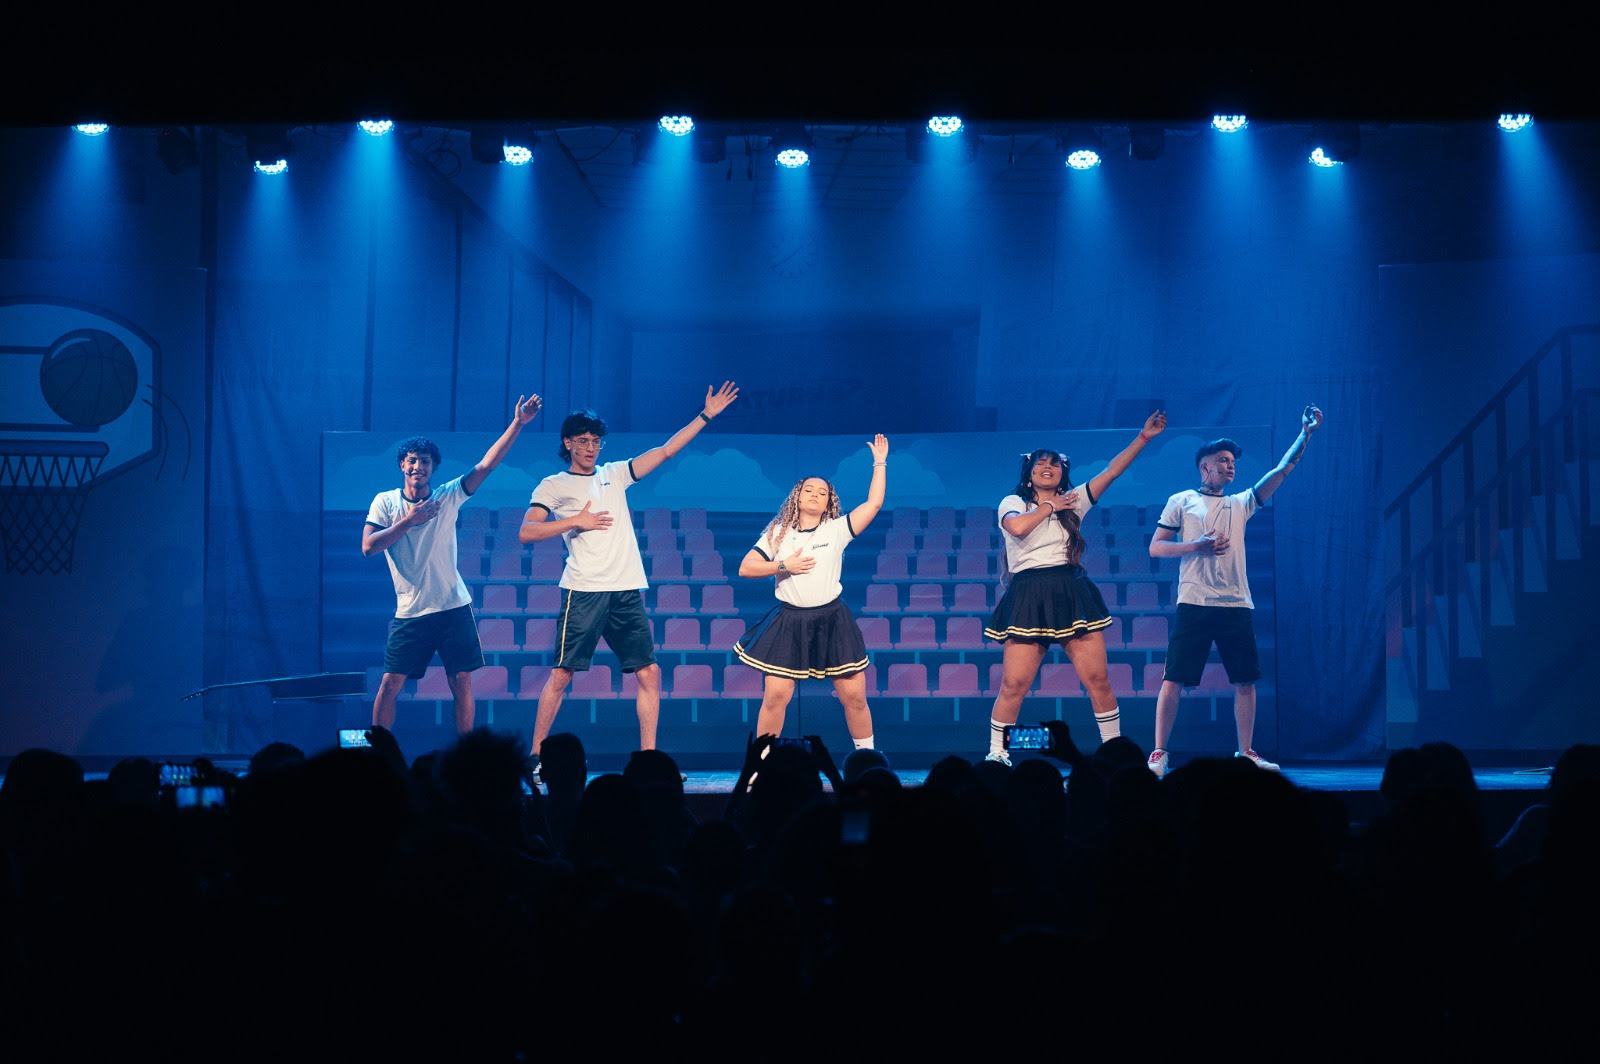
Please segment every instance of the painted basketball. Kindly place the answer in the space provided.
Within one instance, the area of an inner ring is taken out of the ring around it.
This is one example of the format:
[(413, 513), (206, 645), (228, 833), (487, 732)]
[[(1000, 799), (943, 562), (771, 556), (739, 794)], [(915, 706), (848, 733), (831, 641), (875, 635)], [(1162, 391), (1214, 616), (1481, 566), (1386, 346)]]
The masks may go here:
[(101, 330), (83, 329), (64, 334), (56, 342), (40, 366), (40, 389), (50, 408), (62, 419), (75, 425), (97, 427), (109, 423), (122, 415), (134, 401), (139, 383), (137, 364), (125, 345), (115, 337)]

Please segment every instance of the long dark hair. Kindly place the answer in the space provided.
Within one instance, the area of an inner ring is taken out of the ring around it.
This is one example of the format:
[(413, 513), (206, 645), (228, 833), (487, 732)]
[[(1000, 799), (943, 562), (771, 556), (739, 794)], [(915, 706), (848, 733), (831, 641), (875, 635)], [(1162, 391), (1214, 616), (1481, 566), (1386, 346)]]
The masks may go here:
[[(1035, 463), (1047, 457), (1062, 467), (1062, 482), (1057, 494), (1061, 494), (1072, 487), (1070, 479), (1070, 459), (1059, 452), (1049, 449), (1040, 449), (1020, 455), (1021, 461), (1016, 494), (1028, 502), (1037, 504), (1038, 499), (1031, 481), (1031, 474)], [(1081, 516), (1070, 508), (1057, 510), (1054, 516), (1069, 534), (1067, 564), (1080, 565), (1084, 546), (1081, 530)]]

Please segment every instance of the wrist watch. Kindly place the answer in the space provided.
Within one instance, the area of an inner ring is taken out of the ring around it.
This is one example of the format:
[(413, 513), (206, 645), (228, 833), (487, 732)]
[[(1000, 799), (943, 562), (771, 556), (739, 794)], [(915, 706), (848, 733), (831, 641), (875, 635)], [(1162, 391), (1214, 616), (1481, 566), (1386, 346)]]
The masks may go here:
[(777, 565), (778, 573), (786, 572), (786, 568), (785, 561), (779, 558)]

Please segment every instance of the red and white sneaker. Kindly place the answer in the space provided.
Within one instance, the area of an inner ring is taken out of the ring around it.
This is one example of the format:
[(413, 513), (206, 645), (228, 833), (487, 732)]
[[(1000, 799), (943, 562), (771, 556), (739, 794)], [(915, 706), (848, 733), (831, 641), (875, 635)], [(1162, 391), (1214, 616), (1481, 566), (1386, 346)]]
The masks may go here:
[(1280, 766), (1267, 760), (1252, 749), (1242, 752), (1236, 752), (1235, 756), (1249, 759), (1258, 767), (1264, 770), (1275, 772), (1280, 771)]
[(1168, 755), (1166, 751), (1158, 748), (1150, 753), (1147, 762), (1147, 767), (1159, 778), (1163, 778), (1168, 770)]

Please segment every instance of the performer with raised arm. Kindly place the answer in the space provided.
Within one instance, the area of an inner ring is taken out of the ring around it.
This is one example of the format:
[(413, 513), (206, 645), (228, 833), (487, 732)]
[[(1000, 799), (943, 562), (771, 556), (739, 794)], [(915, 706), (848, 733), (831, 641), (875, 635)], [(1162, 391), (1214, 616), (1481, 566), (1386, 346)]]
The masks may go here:
[(871, 748), (874, 743), (872, 720), (866, 696), (865, 671), (870, 663), (860, 629), (842, 598), (841, 570), (843, 551), (867, 528), (880, 511), (885, 499), (888, 440), (880, 433), (868, 444), (874, 462), (866, 499), (844, 517), (834, 486), (821, 476), (800, 479), (740, 565), (739, 576), (756, 579), (773, 578), (777, 605), (746, 631), (733, 647), (740, 660), (764, 674), (763, 698), (756, 729), (757, 736), (781, 735), (788, 705), (801, 678), (832, 680), (855, 748)]
[(988, 760), (1011, 763), (1003, 747), (1004, 728), (1016, 723), (1023, 700), (1052, 644), (1060, 644), (1088, 693), (1102, 742), (1120, 735), (1120, 709), (1110, 684), (1103, 630), (1113, 622), (1102, 595), (1080, 564), (1084, 548), (1080, 520), (1153, 438), (1165, 430), (1166, 414), (1159, 410), (1151, 414), (1135, 439), (1079, 490), (1070, 484), (1070, 460), (1053, 450), (1043, 448), (1021, 456), (1018, 485), (997, 507), (1010, 580), (984, 631), (986, 637), (1003, 643), (1001, 686), (991, 713)]
[(1245, 523), (1274, 494), (1294, 468), (1325, 415), (1313, 404), (1303, 410), (1301, 431), (1277, 465), (1246, 491), (1230, 495), (1224, 492), (1234, 478), (1236, 461), (1243, 453), (1238, 443), (1224, 437), (1203, 445), (1195, 456), (1201, 486), (1170, 496), (1148, 547), (1153, 558), (1181, 558), (1175, 623), (1170, 636), (1156, 710), (1154, 744), (1147, 765), (1159, 777), (1165, 775), (1169, 762), (1167, 743), (1176, 719), (1181, 688), (1198, 685), (1213, 642), (1234, 690), (1234, 709), (1238, 744), (1235, 756), (1246, 758), (1265, 770), (1278, 771), (1279, 767), (1253, 750), (1257, 679), (1262, 675), (1252, 620), (1253, 603), (1246, 573)]
[(654, 641), (642, 594), (648, 583), (627, 500), (626, 490), (679, 452), (738, 397), (737, 385), (726, 380), (720, 388), (708, 387), (702, 411), (663, 444), (628, 460), (598, 464), (608, 427), (593, 410), (576, 410), (562, 422), (559, 457), (569, 462), (568, 470), (544, 478), (534, 490), (518, 536), (525, 545), (560, 535), (568, 553), (559, 585), (564, 591), (557, 627), (554, 666), (540, 696), (531, 745), (530, 771), (537, 776), (540, 746), (552, 727), (574, 673), (589, 669), (594, 650), (602, 634), (619, 660), (621, 672), (636, 674), (640, 749), (655, 749), (660, 695), (660, 669), (654, 658)]
[(461, 506), (505, 458), (525, 425), (538, 414), (542, 400), (533, 395), (517, 399), (511, 423), (471, 470), (435, 489), (430, 480), (442, 457), (436, 443), (425, 437), (412, 437), (400, 443), (396, 454), (403, 481), (401, 488), (379, 493), (373, 500), (363, 528), (361, 548), (365, 556), (384, 553), (398, 598), (384, 657), (384, 672), (373, 705), (373, 724), (392, 731), (396, 714), (396, 699), (407, 678), (421, 678), (435, 653), (439, 653), (453, 697), (457, 733), (470, 732), (476, 715), (470, 673), (485, 665), (468, 589), (458, 570), (456, 516)]

